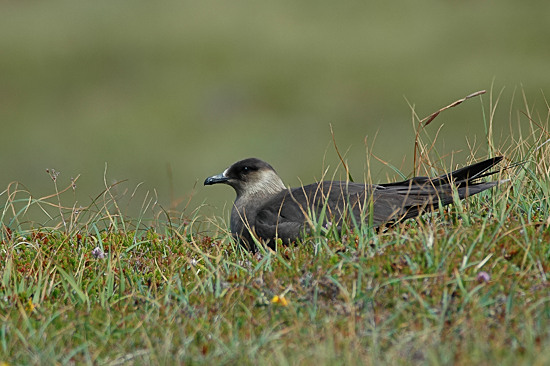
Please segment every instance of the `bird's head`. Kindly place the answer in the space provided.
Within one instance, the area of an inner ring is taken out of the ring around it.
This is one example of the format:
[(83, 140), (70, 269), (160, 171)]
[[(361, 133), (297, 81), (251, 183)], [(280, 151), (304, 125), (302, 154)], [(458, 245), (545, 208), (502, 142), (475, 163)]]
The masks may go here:
[(223, 173), (209, 177), (204, 181), (204, 185), (211, 185), (219, 183), (227, 184), (234, 188), (237, 194), (237, 198), (255, 196), (267, 196), (278, 193), (282, 190), (286, 189), (282, 181), (271, 165), (257, 158), (248, 158), (235, 163), (225, 170)]

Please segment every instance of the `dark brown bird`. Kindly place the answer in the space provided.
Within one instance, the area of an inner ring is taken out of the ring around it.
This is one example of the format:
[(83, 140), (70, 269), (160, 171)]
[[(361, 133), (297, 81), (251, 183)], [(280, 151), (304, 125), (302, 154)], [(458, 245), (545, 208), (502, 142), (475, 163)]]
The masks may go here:
[(230, 185), (235, 189), (237, 196), (231, 212), (230, 229), (235, 238), (249, 250), (257, 250), (252, 235), (274, 249), (277, 237), (287, 245), (303, 237), (312, 229), (310, 217), (315, 217), (325, 224), (334, 225), (340, 231), (344, 225), (351, 227), (365, 223), (376, 227), (414, 217), (438, 207), (447, 205), (453, 202), (453, 190), (462, 199), (495, 186), (500, 182), (480, 182), (479, 179), (496, 172), (484, 173), (501, 161), (503, 157), (495, 157), (434, 178), (424, 177), (416, 177), (402, 182), (379, 184), (356, 183), (345, 181), (324, 181), (297, 188), (287, 188), (270, 164), (258, 159), (250, 158), (236, 162), (219, 175), (211, 176), (205, 180), (204, 185), (222, 183)]

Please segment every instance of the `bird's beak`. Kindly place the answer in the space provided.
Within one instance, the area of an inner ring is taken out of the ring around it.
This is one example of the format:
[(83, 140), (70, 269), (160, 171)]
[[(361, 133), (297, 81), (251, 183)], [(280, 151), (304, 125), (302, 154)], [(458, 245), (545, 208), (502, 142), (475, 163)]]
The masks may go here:
[(204, 180), (204, 185), (211, 185), (219, 183), (225, 183), (229, 180), (228, 179), (223, 173), (221, 174), (216, 175), (206, 178), (205, 182)]

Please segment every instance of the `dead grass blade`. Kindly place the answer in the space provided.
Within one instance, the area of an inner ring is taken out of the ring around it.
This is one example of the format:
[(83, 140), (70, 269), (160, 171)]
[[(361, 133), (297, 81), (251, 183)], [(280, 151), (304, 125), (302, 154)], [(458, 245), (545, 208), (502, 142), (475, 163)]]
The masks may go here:
[(422, 129), (428, 125), (442, 112), (458, 105), (469, 99), (486, 93), (486, 90), (482, 90), (470, 94), (461, 99), (458, 100), (442, 108), (428, 116), (418, 122), (418, 126), (416, 130), (415, 138), (414, 153), (414, 173), (416, 176), (417, 170), (417, 162), (419, 142), (419, 136)]

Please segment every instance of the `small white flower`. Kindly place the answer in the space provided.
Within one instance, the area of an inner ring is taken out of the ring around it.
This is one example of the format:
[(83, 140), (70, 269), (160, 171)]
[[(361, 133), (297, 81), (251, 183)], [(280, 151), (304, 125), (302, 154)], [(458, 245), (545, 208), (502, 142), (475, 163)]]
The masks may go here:
[(92, 250), (92, 256), (97, 259), (103, 259), (105, 258), (105, 254), (104, 252), (100, 247), (96, 247), (96, 248)]

